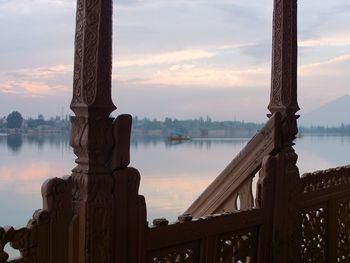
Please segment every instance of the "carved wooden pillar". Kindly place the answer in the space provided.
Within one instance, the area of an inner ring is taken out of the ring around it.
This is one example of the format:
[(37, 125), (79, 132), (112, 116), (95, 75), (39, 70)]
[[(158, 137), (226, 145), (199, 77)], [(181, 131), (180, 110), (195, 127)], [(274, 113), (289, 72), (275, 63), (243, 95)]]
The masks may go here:
[(271, 262), (300, 262), (298, 255), (300, 251), (299, 229), (300, 225), (297, 204), (298, 197), (302, 191), (301, 182), (299, 177), (299, 173), (296, 163), (298, 157), (293, 148), (293, 141), (298, 131), (297, 126), (297, 120), (298, 116), (294, 114), (299, 110), (297, 99), (297, 0), (274, 0), (273, 37), (272, 77), (270, 103), (268, 108), (272, 114), (277, 113), (281, 113), (283, 118), (281, 130), (281, 149), (276, 156), (275, 199), (273, 209), (272, 254), (272, 258)]
[(113, 119), (108, 116), (116, 108), (111, 99), (112, 37), (112, 0), (77, 0), (77, 7), (73, 93), (71, 108), (75, 114), (71, 119), (72, 126), (71, 139), (71, 144), (77, 157), (76, 161), (77, 165), (73, 170), (72, 176), (74, 213), (78, 215), (78, 234), (73, 238), (77, 240), (76, 249), (70, 257), (81, 263), (113, 262), (113, 189), (113, 180), (111, 176), (111, 170), (108, 165), (113, 145), (113, 128), (112, 123)]
[(270, 97), (270, 102), (268, 107), (271, 113), (279, 112), (291, 115), (295, 114), (299, 109), (297, 98), (297, 0), (275, 0), (274, 3), (273, 26), (273, 41), (272, 64), (271, 92)]

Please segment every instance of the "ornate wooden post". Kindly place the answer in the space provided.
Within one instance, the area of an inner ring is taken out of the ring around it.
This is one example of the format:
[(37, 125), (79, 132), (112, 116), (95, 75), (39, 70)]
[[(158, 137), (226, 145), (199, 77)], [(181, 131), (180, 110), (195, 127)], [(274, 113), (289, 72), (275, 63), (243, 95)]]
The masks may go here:
[(300, 252), (299, 232), (300, 220), (297, 208), (297, 199), (302, 190), (298, 169), (296, 165), (297, 159), (297, 155), (294, 151), (293, 147), (293, 141), (297, 133), (297, 120), (298, 116), (294, 114), (299, 110), (297, 99), (297, 0), (274, 0), (273, 36), (272, 78), (270, 103), (268, 107), (271, 113), (281, 113), (283, 120), (281, 130), (281, 150), (276, 156), (275, 200), (273, 210), (273, 229), (272, 240), (273, 262), (300, 262), (298, 255)]
[(78, 215), (78, 232), (75, 236), (77, 240), (75, 250), (71, 256), (74, 262), (87, 262), (91, 263), (104, 262), (113, 262), (113, 188), (113, 181), (109, 164), (113, 145), (113, 128), (112, 123), (113, 119), (108, 116), (116, 108), (111, 99), (112, 38), (112, 0), (77, 0), (77, 7), (73, 93), (71, 108), (75, 114), (71, 119), (72, 126), (71, 139), (71, 144), (77, 157), (76, 161), (77, 165), (73, 170), (72, 176), (74, 213)]
[(273, 26), (273, 42), (272, 65), (272, 74), (271, 87), (270, 102), (268, 107), (271, 113), (279, 112), (291, 115), (295, 114), (299, 109), (297, 98), (297, 0), (275, 0), (274, 3)]

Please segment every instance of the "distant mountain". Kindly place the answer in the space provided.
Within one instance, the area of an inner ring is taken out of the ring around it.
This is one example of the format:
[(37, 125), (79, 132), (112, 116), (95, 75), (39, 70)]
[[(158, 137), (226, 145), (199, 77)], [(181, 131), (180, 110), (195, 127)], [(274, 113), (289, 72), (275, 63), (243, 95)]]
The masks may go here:
[(343, 123), (344, 124), (350, 124), (350, 95), (345, 95), (334, 100), (308, 113), (302, 115), (298, 121), (299, 125), (306, 126), (329, 126), (327, 127), (335, 126), (339, 126)]

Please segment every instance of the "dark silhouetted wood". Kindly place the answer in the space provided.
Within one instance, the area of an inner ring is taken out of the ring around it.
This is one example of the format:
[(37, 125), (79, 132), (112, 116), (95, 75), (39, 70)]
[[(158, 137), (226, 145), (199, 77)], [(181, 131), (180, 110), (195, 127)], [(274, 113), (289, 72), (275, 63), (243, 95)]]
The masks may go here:
[(111, 159), (110, 168), (113, 172), (114, 170), (124, 168), (128, 166), (130, 162), (130, 139), (131, 131), (132, 119), (131, 115), (123, 114), (125, 115), (120, 115), (115, 119), (113, 123), (114, 143)]
[[(27, 226), (23, 228), (15, 229), (9, 226), (0, 227), (0, 262), (3, 263), (9, 262), (14, 263), (32, 263), (41, 262), (39, 263), (49, 262), (50, 248), (48, 240), (50, 239), (48, 235), (50, 231), (49, 223), (50, 221), (50, 216), (48, 212), (44, 210), (38, 210), (33, 214), (33, 218), (28, 222)], [(5, 245), (10, 243), (13, 248), (19, 250), (21, 255), (21, 258), (16, 259), (8, 261), (7, 260), (9, 256), (4, 250)]]

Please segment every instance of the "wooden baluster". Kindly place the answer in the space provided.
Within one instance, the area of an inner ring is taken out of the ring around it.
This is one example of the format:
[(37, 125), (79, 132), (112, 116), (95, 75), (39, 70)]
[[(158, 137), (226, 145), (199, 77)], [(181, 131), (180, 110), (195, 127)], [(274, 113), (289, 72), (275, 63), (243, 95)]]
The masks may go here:
[(276, 158), (271, 155), (268, 155), (263, 158), (261, 170), (259, 172), (259, 178), (257, 183), (256, 198), (255, 202), (258, 209), (264, 209), (265, 223), (261, 227), (259, 231), (259, 236), (258, 249), (257, 256), (259, 260), (259, 263), (271, 263), (271, 250), (270, 252), (271, 237), (270, 233), (272, 232), (273, 228), (273, 211), (275, 192), (275, 188)]
[(238, 193), (240, 198), (240, 210), (247, 210), (254, 207), (254, 199), (252, 190), (253, 176), (252, 176), (238, 189)]
[[(49, 257), (48, 262), (53, 263), (59, 263), (68, 261), (69, 228), (73, 212), (72, 209), (72, 204), (71, 187), (69, 177), (65, 179), (55, 178), (49, 179), (43, 184), (42, 188), (43, 204), (44, 208), (48, 213), (50, 218), (49, 225), (49, 233), (47, 242), (48, 246)], [(40, 251), (39, 254), (43, 254), (45, 253)]]
[(77, 0), (77, 7), (73, 92), (73, 97), (71, 103), (71, 108), (75, 114), (71, 119), (72, 126), (71, 137), (71, 144), (77, 157), (76, 161), (77, 165), (73, 170), (72, 177), (74, 213), (78, 215), (78, 263), (87, 262), (91, 263), (104, 262), (113, 262), (113, 224), (114, 220), (112, 187), (113, 183), (109, 164), (113, 145), (113, 118), (108, 117), (115, 108), (111, 98), (112, 37), (112, 0)]

